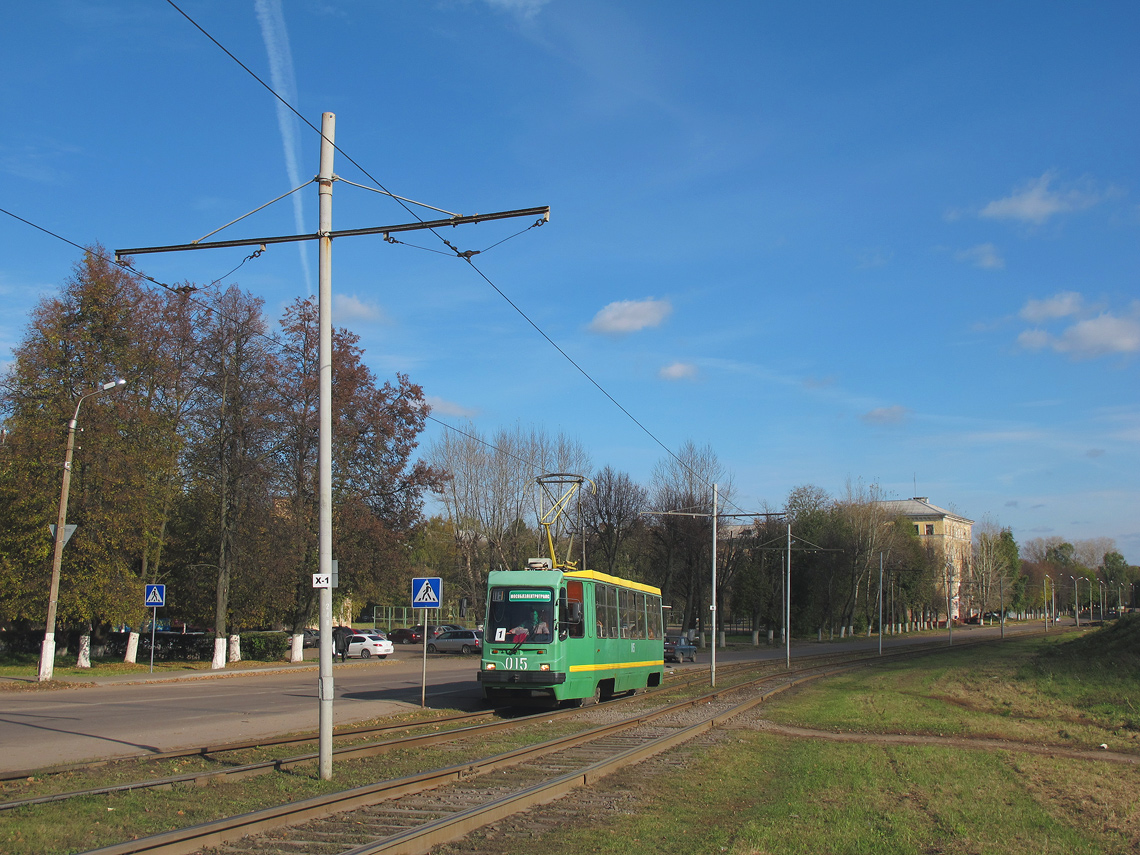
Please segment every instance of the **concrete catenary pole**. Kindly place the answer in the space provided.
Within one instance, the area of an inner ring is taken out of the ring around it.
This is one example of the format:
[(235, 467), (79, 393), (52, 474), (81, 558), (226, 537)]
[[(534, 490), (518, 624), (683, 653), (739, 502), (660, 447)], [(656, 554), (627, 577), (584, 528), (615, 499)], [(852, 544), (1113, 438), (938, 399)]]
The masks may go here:
[(719, 638), (718, 633), (717, 608), (717, 543), (718, 485), (714, 483), (711, 521), (712, 525), (712, 566), (710, 615), (711, 613), (711, 649), (710, 686), (715, 688), (716, 682), (716, 651)]
[(329, 780), (332, 776), (333, 698), (334, 692), (332, 660), (332, 452), (331, 419), (332, 399), (331, 253), (333, 162), (335, 127), (335, 114), (327, 112), (322, 114), (321, 139), (318, 181), (319, 197), (319, 444), (318, 452), (319, 500), (318, 572), (330, 579), (330, 584), (320, 589), (319, 599), (320, 625), (319, 704), (319, 772), (321, 780)]
[(792, 544), (791, 523), (789, 522), (787, 526), (787, 556), (786, 573), (785, 596), (785, 618), (784, 628), (786, 655), (786, 668), (790, 670), (790, 610), (791, 588), (791, 566)]

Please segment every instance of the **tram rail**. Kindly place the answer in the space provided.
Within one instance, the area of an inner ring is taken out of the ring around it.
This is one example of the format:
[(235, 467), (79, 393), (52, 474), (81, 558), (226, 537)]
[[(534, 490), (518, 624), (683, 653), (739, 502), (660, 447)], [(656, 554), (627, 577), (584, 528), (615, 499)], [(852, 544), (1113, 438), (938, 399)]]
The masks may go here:
[[(336, 841), (335, 851), (349, 855), (424, 852), (431, 846), (462, 837), (471, 830), (528, 807), (557, 798), (562, 793), (685, 741), (778, 693), (801, 683), (860, 667), (948, 649), (940, 644), (895, 650), (881, 655), (864, 652), (842, 656), (843, 660), (806, 666), (801, 659), (791, 671), (781, 670), (623, 718), (621, 721), (488, 757), (251, 813), (91, 851), (90, 855), (186, 855), (217, 846), (230, 853), (276, 852), (280, 845), (334, 851), (326, 846)], [(613, 703), (542, 713), (540, 717), (608, 713), (619, 705)], [(728, 703), (727, 696), (740, 692), (750, 696), (739, 703)], [(530, 716), (503, 723), (507, 728), (533, 720)], [(684, 709), (693, 720), (684, 724), (674, 721)], [(687, 674), (695, 681), (707, 676), (707, 670)], [(638, 701), (653, 700), (648, 692), (633, 696)], [(959, 646), (997, 642), (982, 638)], [(439, 735), (457, 740), (460, 730)], [(408, 817), (421, 819), (408, 828)], [(648, 728), (657, 734), (635, 733)], [(678, 689), (675, 681), (666, 689)]]
[[(505, 711), (487, 710), (433, 717), (403, 723), (341, 729), (335, 733), (337, 740), (404, 733), (399, 737), (334, 748), (334, 757), (342, 761), (379, 755), (392, 750), (422, 748), (435, 744), (470, 738), (510, 729), (538, 719), (547, 720), (571, 716), (581, 712), (581, 708), (572, 707), (555, 710), (545, 710), (531, 715), (502, 718)], [(214, 781), (233, 781), (258, 775), (289, 771), (318, 761), (317, 752), (308, 752), (294, 756), (258, 760), (179, 774), (40, 795), (0, 802), (0, 812), (88, 796), (110, 795), (145, 789), (161, 789), (179, 785), (205, 786)], [(4, 774), (0, 781), (28, 780), (58, 774), (91, 771), (113, 764), (202, 757), (220, 763), (220, 755), (257, 751), (276, 747), (313, 743), (317, 734), (306, 733), (251, 741), (239, 741), (62, 766)], [(797, 658), (791, 672), (778, 659), (726, 664), (718, 668), (722, 691), (732, 690), (734, 678), (761, 670), (785, 675), (829, 664), (853, 662), (881, 661), (895, 655), (911, 655), (927, 650), (944, 650), (944, 644), (909, 645), (903, 652), (881, 656), (858, 651), (833, 652)], [(682, 690), (707, 681), (709, 668), (690, 669), (679, 673), (660, 687), (613, 699), (606, 706)], [(496, 715), (501, 717), (493, 721), (462, 726), (464, 722), (475, 722)], [(415, 729), (447, 727), (422, 734), (409, 734)]]

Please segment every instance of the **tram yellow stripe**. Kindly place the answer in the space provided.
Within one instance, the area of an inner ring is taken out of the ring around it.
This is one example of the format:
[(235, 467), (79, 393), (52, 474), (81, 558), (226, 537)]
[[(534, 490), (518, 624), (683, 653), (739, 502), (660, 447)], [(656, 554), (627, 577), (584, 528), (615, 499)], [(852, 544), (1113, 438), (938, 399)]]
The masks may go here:
[(651, 667), (657, 665), (663, 665), (662, 661), (654, 660), (646, 660), (648, 661), (634, 662), (604, 663), (590, 664), (571, 665), (569, 669), (570, 673), (583, 672), (589, 672), (616, 669), (623, 669), (647, 667)]
[(662, 590), (653, 586), (590, 570), (568, 571), (563, 574), (568, 578), (574, 578), (589, 579), (645, 592), (660, 596)]

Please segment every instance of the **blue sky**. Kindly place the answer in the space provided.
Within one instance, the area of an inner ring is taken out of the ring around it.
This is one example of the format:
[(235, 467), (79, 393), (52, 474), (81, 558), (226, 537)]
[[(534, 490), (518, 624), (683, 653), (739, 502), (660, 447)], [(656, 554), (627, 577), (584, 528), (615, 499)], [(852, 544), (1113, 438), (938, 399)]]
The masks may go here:
[[(1018, 539), (1113, 537), (1131, 563), (1140, 563), (1140, 162), (1137, 157), (1140, 93), (1140, 7), (1133, 3), (808, 3), (551, 0), (185, 0), (183, 10), (318, 126), (323, 110), (337, 113), (336, 143), (392, 192), (460, 214), (551, 205), (551, 221), (474, 258), (481, 271), (666, 446), (710, 445), (733, 478), (737, 507), (780, 506), (791, 487), (810, 483), (841, 494), (848, 479), (879, 483), (888, 497), (922, 496), (974, 519), (1012, 527)], [(5, 10), (0, 83), (0, 206), (81, 244), (98, 241), (109, 248), (190, 242), (315, 175), (319, 139), (163, 0), (42, 0)], [(343, 238), (334, 245), (335, 321), (357, 331), (378, 376), (404, 371), (423, 386), (441, 420), (483, 429), (535, 424), (580, 438), (598, 467), (609, 464), (646, 483), (664, 451), (589, 383), (462, 260), (369, 238)], [(0, 214), (0, 359), (9, 360), (33, 304), (67, 278), (76, 250)], [(316, 247), (276, 246), (229, 278), (265, 298), (269, 313), (316, 287)], [(164, 282), (210, 282), (238, 265), (249, 249), (141, 256), (137, 266)], [(316, 189), (309, 187), (219, 235), (233, 238), (316, 230)], [(340, 182), (334, 191), (334, 229), (401, 223), (411, 218), (390, 199)], [(460, 249), (486, 249), (529, 223), (508, 221), (457, 228), (444, 235)], [(336, 174), (363, 185), (372, 182), (339, 154)], [(436, 250), (439, 241), (422, 232), (403, 239)]]

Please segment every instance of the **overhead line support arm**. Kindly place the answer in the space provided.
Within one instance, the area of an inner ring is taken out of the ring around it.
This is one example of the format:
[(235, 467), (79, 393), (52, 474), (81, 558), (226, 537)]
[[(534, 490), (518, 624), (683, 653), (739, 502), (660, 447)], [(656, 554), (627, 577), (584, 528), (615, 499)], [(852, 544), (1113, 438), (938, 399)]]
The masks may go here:
[(175, 245), (115, 249), (116, 259), (128, 255), (275, 244), (319, 239), (323, 237), (334, 238), (426, 230), (512, 218), (536, 216), (548, 221), (550, 209), (548, 205), (538, 207), (457, 217), (445, 219), (344, 230), (333, 230), (324, 235), (318, 233), (275, 236), (222, 241), (203, 242)]

